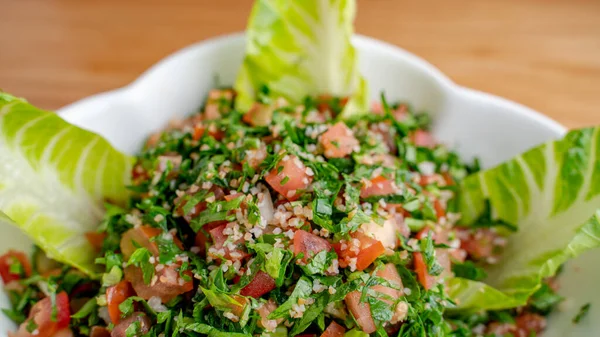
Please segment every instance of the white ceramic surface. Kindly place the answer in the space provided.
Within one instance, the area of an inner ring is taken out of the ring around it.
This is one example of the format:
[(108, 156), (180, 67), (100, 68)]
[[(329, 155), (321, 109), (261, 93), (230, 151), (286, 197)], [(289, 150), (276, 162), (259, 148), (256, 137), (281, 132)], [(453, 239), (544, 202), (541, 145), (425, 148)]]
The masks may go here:
[[(458, 86), (425, 61), (401, 49), (367, 37), (357, 36), (353, 40), (359, 52), (360, 69), (369, 82), (373, 99), (377, 99), (382, 90), (390, 101), (402, 100), (410, 103), (418, 110), (430, 112), (434, 120), (434, 133), (437, 138), (453, 147), (465, 158), (480, 157), (484, 166), (489, 167), (544, 141), (560, 137), (565, 131), (564, 127), (532, 110), (507, 100)], [(58, 111), (66, 120), (104, 136), (119, 149), (132, 154), (138, 150), (146, 137), (152, 132), (160, 129), (170, 120), (188, 115), (200, 107), (208, 90), (216, 85), (232, 84), (242, 59), (244, 42), (243, 35), (237, 34), (201, 42), (186, 48), (162, 60), (128, 86), (81, 100)], [(571, 336), (593, 336), (594, 325), (600, 328), (600, 322), (588, 318), (576, 326), (570, 322), (582, 304), (592, 301), (591, 318), (600, 314), (600, 301), (589, 293), (598, 293), (595, 286), (600, 282), (600, 269), (594, 268), (593, 260), (600, 257), (600, 252), (594, 251), (569, 264), (561, 280), (563, 287), (560, 292), (569, 297), (559, 312), (552, 317), (546, 337)], [(11, 247), (27, 249), (26, 239), (15, 230), (0, 224), (0, 252)], [(0, 337), (6, 337), (4, 330), (12, 325), (5, 317), (0, 317)], [(0, 293), (0, 307), (7, 307), (5, 295)]]

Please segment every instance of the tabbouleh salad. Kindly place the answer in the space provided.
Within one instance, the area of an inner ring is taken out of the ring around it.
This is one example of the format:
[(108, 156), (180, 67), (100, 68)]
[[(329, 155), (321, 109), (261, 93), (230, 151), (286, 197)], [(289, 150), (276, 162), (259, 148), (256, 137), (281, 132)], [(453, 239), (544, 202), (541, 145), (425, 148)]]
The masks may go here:
[(464, 164), (456, 154), (436, 142), (430, 134), (428, 115), (415, 113), (407, 104), (374, 103), (370, 114), (354, 119), (337, 119), (347, 99), (320, 97), (306, 99), (302, 105), (290, 105), (283, 99), (260, 98), (246, 114), (233, 108), (234, 90), (212, 90), (202, 111), (185, 120), (171, 123), (164, 131), (151, 136), (132, 171), (131, 201), (125, 209), (109, 205), (98, 231), (86, 235), (100, 256), (96, 259), (104, 274), (96, 281), (76, 270), (49, 259), (38, 248), (31, 259), (13, 250), (0, 258), (0, 272), (14, 309), (3, 312), (21, 326), (10, 337), (123, 337), (146, 336), (276, 337), (457, 336), (535, 336), (545, 328), (545, 317), (560, 300), (553, 281), (549, 278), (524, 307), (501, 311), (453, 312), (456, 305), (447, 295), (445, 281), (451, 274), (478, 281), (486, 276), (481, 266), (496, 263), (505, 241), (497, 232), (497, 225), (511, 229), (509, 224), (489, 220), (489, 214), (471, 228), (457, 227), (456, 184), (479, 168)]

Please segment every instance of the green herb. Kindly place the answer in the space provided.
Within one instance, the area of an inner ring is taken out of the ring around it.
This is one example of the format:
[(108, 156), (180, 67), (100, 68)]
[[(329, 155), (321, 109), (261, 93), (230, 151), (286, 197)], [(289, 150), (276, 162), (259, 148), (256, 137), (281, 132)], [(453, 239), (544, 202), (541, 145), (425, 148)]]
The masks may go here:
[(126, 329), (125, 331), (126, 337), (135, 337), (140, 335), (141, 331), (141, 322), (139, 321), (135, 321), (129, 325)]
[(135, 250), (129, 259), (127, 265), (133, 265), (137, 267), (141, 268), (143, 275), (143, 279), (145, 284), (150, 284), (152, 277), (154, 276), (155, 270), (154, 264), (150, 262), (152, 255), (148, 249), (143, 247), (140, 247)]
[(487, 273), (481, 267), (477, 267), (472, 261), (466, 261), (462, 263), (456, 263), (452, 265), (452, 270), (455, 274), (456, 277), (460, 277), (476, 281), (480, 281), (485, 279), (487, 277)]
[(591, 307), (591, 303), (586, 303), (588, 304), (583, 305), (580, 309), (576, 316), (573, 318), (572, 322), (575, 324), (577, 324), (588, 314)]

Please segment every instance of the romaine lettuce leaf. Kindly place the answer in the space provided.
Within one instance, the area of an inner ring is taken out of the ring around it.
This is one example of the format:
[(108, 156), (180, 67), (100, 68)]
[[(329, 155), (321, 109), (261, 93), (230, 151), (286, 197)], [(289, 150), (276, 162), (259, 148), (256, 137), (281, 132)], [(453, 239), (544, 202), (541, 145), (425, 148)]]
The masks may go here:
[[(492, 217), (518, 226), (518, 231), (508, 237), (508, 243), (498, 264), (486, 267), (487, 277), (484, 284), (472, 281), (458, 280), (451, 281), (451, 296), (459, 300), (462, 308), (466, 307), (483, 309), (488, 308), (514, 307), (515, 303), (522, 305), (541, 285), (542, 279), (553, 275), (563, 263), (587, 250), (600, 246), (600, 126), (571, 131), (563, 139), (546, 143), (530, 150), (496, 167), (468, 177), (463, 181), (459, 208), (462, 213), (462, 221), (466, 224), (472, 224), (486, 208), (486, 200), (489, 200)], [(493, 287), (508, 297), (502, 296), (489, 287)]]
[(246, 54), (235, 85), (238, 94), (235, 106), (245, 112), (251, 107), (262, 87), (267, 85), (270, 97), (283, 97), (293, 103), (300, 103), (305, 97), (326, 94), (339, 97), (352, 95), (343, 113), (348, 114), (358, 111), (366, 111), (369, 99), (366, 82), (359, 74), (356, 59), (356, 52), (350, 41), (352, 34), (356, 7), (355, 0), (308, 0), (298, 1), (276, 0), (257, 0), (254, 6), (248, 23)]
[(75, 266), (89, 273), (93, 271), (93, 261), (95, 254), (83, 234), (96, 228), (102, 216), (104, 200), (123, 205), (129, 198), (126, 186), (129, 182), (130, 169), (133, 162), (131, 158), (117, 151), (102, 137), (67, 123), (54, 113), (38, 109), (24, 101), (0, 91), (0, 178), (0, 221), (7, 221), (19, 227), (52, 257), (58, 260)]

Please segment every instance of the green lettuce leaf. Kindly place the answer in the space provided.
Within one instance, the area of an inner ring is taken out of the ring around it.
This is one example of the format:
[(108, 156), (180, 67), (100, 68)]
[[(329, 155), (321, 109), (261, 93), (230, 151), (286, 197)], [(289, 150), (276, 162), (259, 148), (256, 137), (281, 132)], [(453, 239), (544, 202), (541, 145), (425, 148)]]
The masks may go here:
[(276, 0), (257, 0), (254, 6), (248, 23), (246, 54), (235, 85), (238, 95), (236, 99), (236, 107), (244, 111), (249, 109), (263, 86), (269, 87), (269, 97), (283, 97), (292, 103), (300, 103), (305, 97), (326, 94), (339, 97), (352, 95), (343, 113), (348, 114), (358, 111), (366, 111), (369, 99), (366, 82), (359, 74), (356, 59), (356, 52), (350, 41), (352, 35), (356, 4), (354, 0), (310, 0), (298, 1)]
[(124, 205), (128, 199), (127, 189), (132, 159), (116, 150), (102, 137), (67, 123), (54, 113), (38, 109), (25, 101), (0, 92), (0, 177), (0, 220), (18, 226), (54, 259), (73, 265), (89, 273), (93, 273), (95, 252), (82, 234), (96, 228), (103, 214), (103, 203), (107, 201)]
[(527, 300), (541, 285), (542, 279), (554, 275), (562, 264), (588, 250), (600, 246), (600, 127), (570, 131), (562, 140), (548, 142), (532, 149), (496, 167), (468, 177), (463, 181), (459, 208), (462, 213), (462, 221), (466, 224), (471, 224), (486, 210), (486, 200), (489, 200), (492, 218), (517, 225), (518, 231), (508, 237), (508, 242), (498, 264), (486, 267), (487, 277), (483, 283), (457, 279), (451, 281), (451, 296), (458, 300), (461, 308), (496, 309), (525, 304)]

